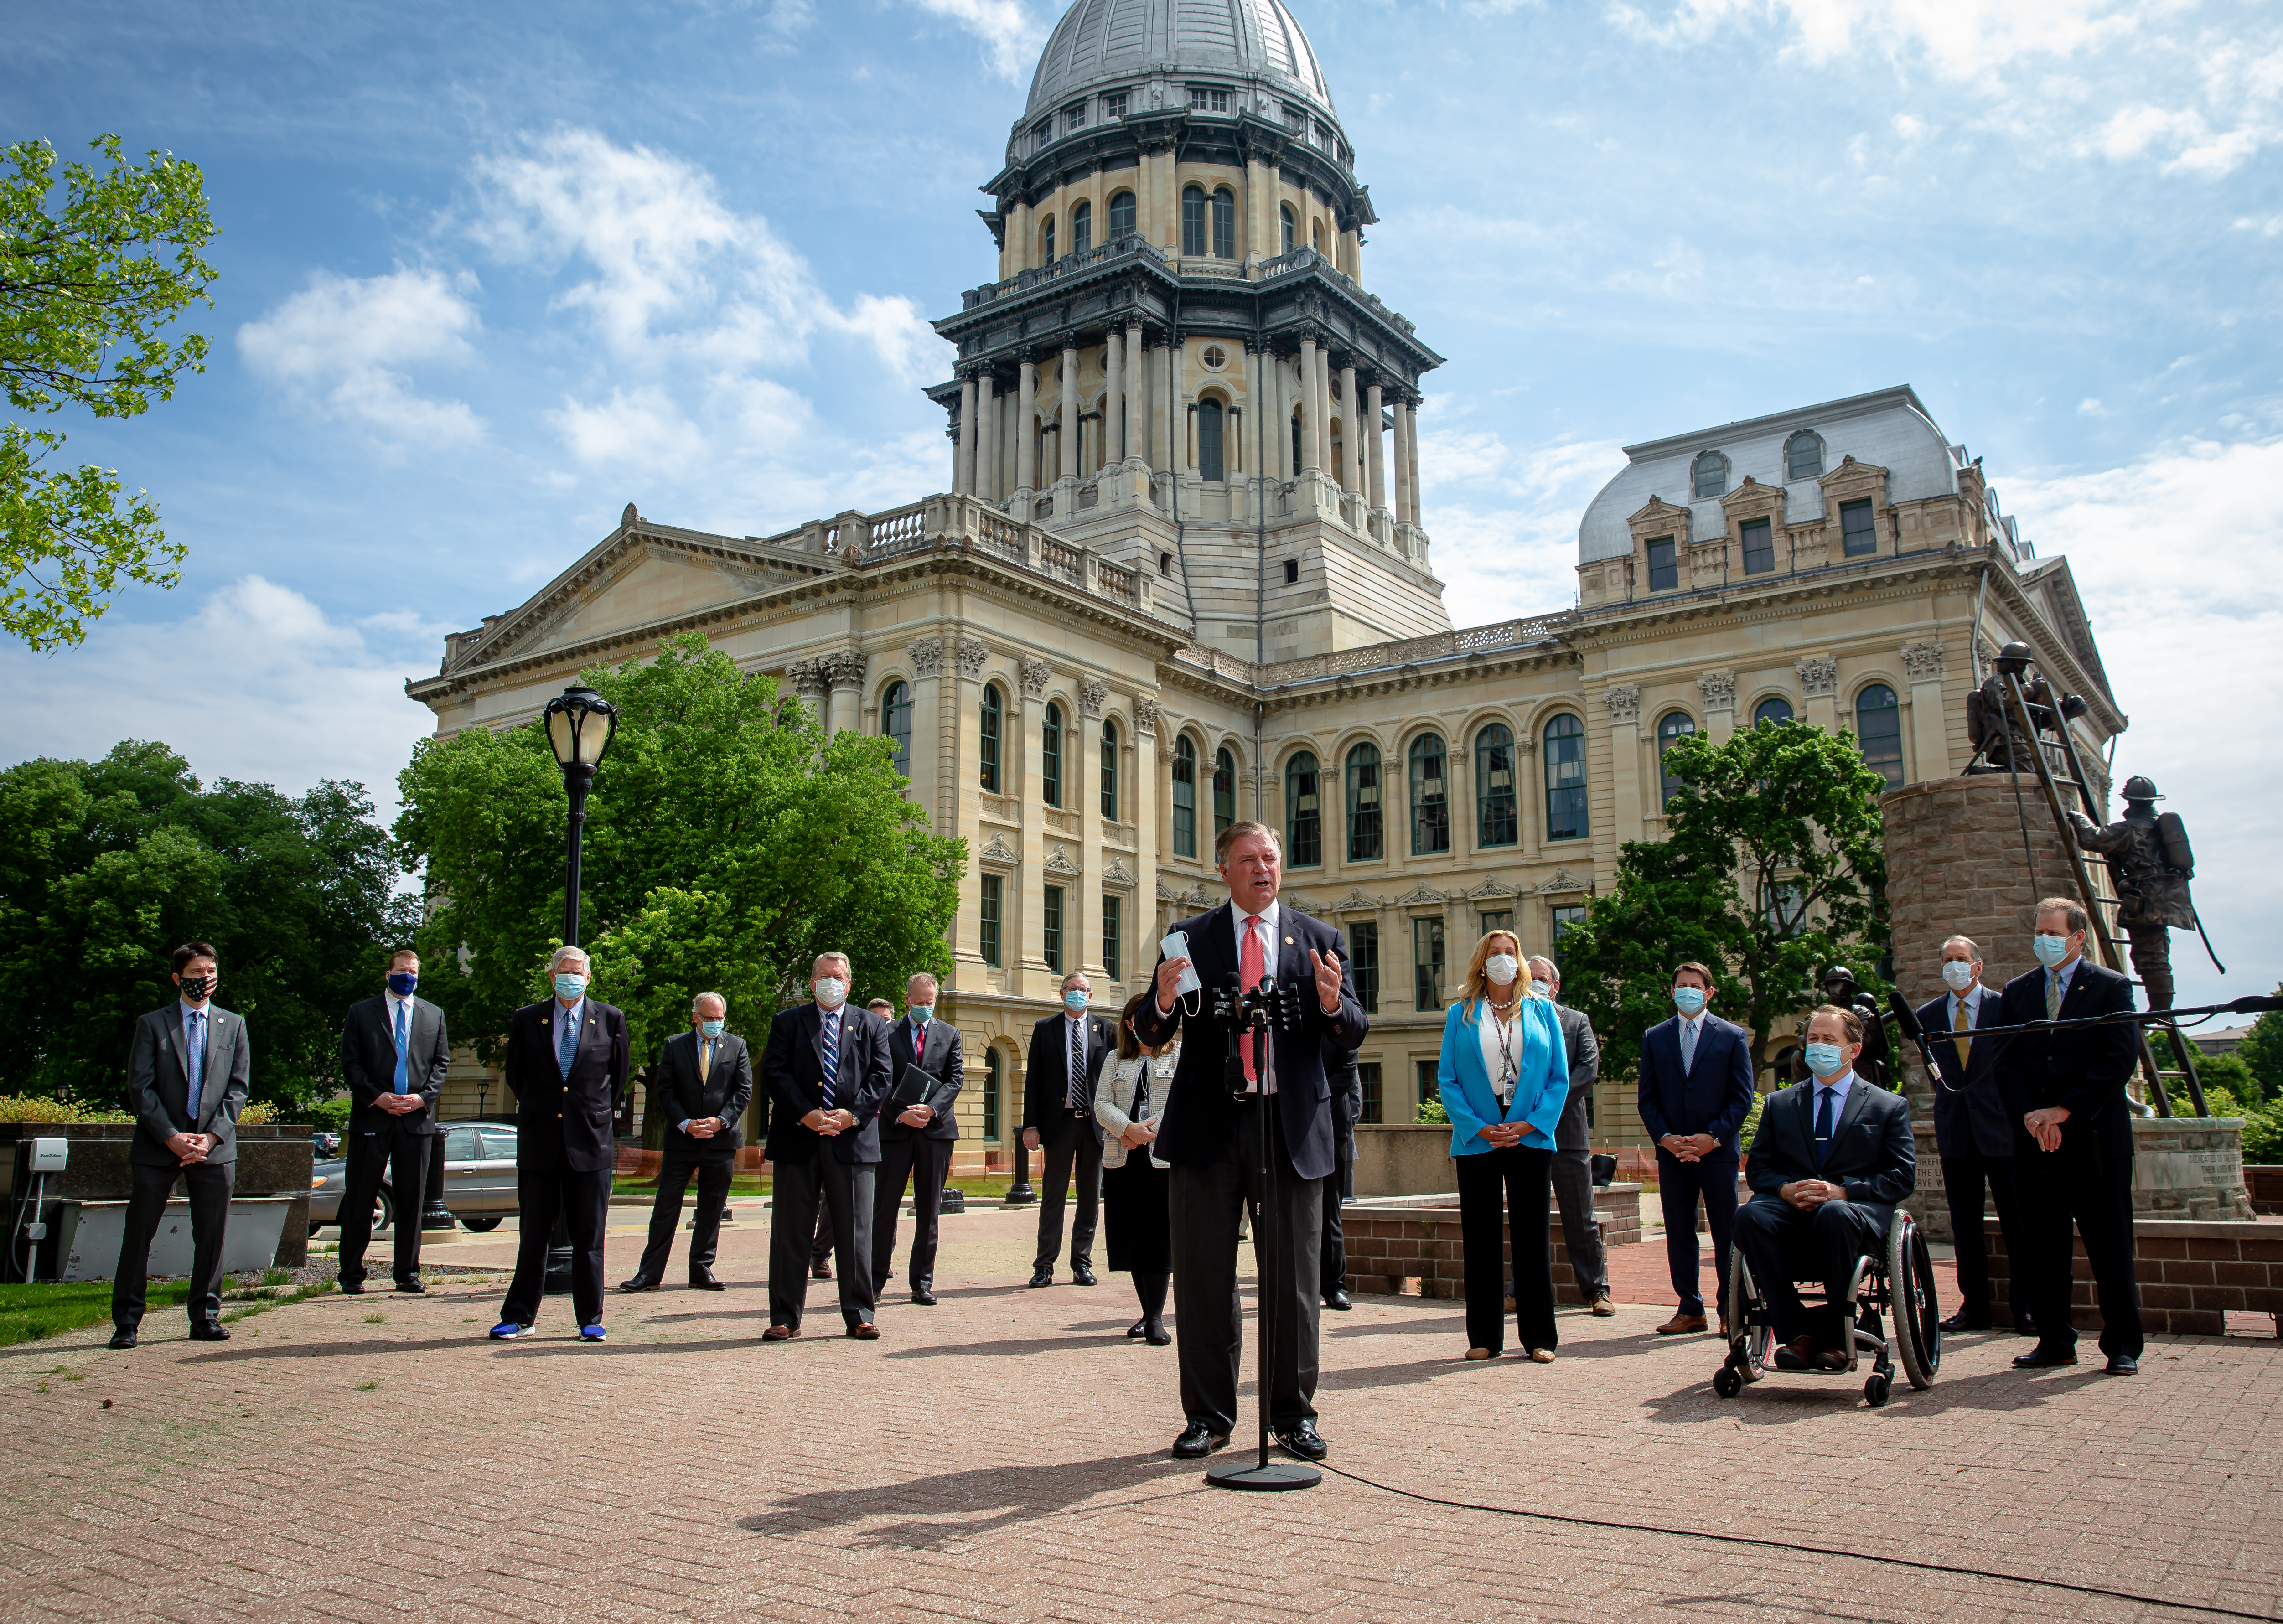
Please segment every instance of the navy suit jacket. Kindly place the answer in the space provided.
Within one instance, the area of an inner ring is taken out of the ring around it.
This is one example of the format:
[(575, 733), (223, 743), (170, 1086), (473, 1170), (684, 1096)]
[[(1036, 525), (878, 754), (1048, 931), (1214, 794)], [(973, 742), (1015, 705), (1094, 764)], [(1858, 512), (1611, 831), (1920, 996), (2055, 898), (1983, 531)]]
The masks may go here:
[[(2005, 1039), (1989, 1038), (1970, 1042), (1968, 1064), (1960, 1068), (1950, 1024), (1948, 992), (1918, 1009), (1915, 1015), (1932, 1049), (1939, 1074), (1933, 1110), (1938, 1154), (1948, 1157), (1978, 1154), (1985, 1158), (2009, 1158), (2014, 1154), (2014, 1132), (2028, 1106), (2006, 1098), (1999, 1088), (1998, 1061)], [(2000, 1024), (2002, 994), (1986, 987), (1975, 1012), (1975, 1027)]]
[(892, 1089), (887, 1024), (868, 1010), (844, 1004), (838, 1014), (845, 1018), (838, 1046), (833, 1108), (851, 1111), (858, 1125), (836, 1136), (820, 1136), (800, 1120), (823, 1105), (822, 1013), (814, 1001), (781, 1011), (774, 1017), (760, 1065), (760, 1082), (774, 1109), (765, 1154), (771, 1162), (809, 1163), (822, 1146), (844, 1164), (872, 1164), (881, 1161), (879, 1110)]
[(1739, 1160), (1739, 1132), (1755, 1096), (1754, 1068), (1745, 1030), (1706, 1012), (1690, 1070), (1682, 1072), (1678, 1016), (1652, 1026), (1644, 1035), (1638, 1096), (1638, 1109), (1654, 1143), (1669, 1135), (1710, 1134), (1720, 1143), (1701, 1161), (1735, 1162)]
[[(2125, 1088), (2138, 1060), (2136, 1028), (2121, 1023), (2057, 1033), (2023, 1033), (2006, 1037), (1996, 1067), (2002, 1093), (2027, 1111), (2059, 1105), (2072, 1114), (2062, 1128), (2061, 1158), (2093, 1161), (2098, 1156), (2131, 1160), (2134, 1148)], [(2130, 1012), (2134, 1006), (2131, 982), (2114, 971), (2081, 960), (2076, 967), (2059, 1014), (2062, 1019)], [(2045, 1021), (2045, 970), (2041, 966), (2007, 983), (2001, 998), (2002, 1025)], [(2045, 1156), (2016, 1117), (2016, 1155)]]
[(563, 1076), (555, 1046), (555, 1023), (563, 1008), (555, 998), (519, 1008), (511, 1015), (503, 1076), (518, 1100), (518, 1168), (543, 1169), (559, 1162), (575, 1171), (592, 1173), (609, 1169), (615, 1165), (616, 1146), (612, 1118), (628, 1079), (629, 1034), (623, 1011), (588, 997), (570, 1076)]
[(959, 1137), (954, 1105), (963, 1085), (963, 1049), (961, 1030), (951, 1022), (939, 1018), (927, 1022), (925, 1055), (915, 1057), (912, 1022), (908, 1016), (898, 1020), (889, 1028), (888, 1051), (892, 1077), (900, 1086), (907, 1068), (916, 1064), (937, 1081), (923, 1101), (935, 1113), (924, 1129), (914, 1129), (900, 1122), (900, 1110), (882, 1109), (881, 1133), (885, 1140), (901, 1141), (917, 1134), (930, 1138), (954, 1140)]
[[(1331, 1090), (1323, 1059), (1326, 1041), (1351, 1052), (1362, 1043), (1368, 1024), (1357, 997), (1347, 945), (1336, 929), (1280, 899), (1275, 980), (1297, 994), (1304, 1014), (1298, 1032), (1275, 1034), (1273, 1042), (1276, 1100), (1292, 1171), (1304, 1180), (1326, 1178), (1336, 1168)], [(1227, 1034), (1199, 1001), (1239, 968), (1230, 904), (1226, 903), (1173, 928), (1187, 934), (1192, 963), (1205, 991), (1178, 1000), (1169, 1016), (1157, 1011), (1154, 991), (1145, 998), (1134, 1022), (1142, 1043), (1157, 1049), (1187, 1028), (1154, 1147), (1157, 1157), (1172, 1165), (1210, 1166), (1235, 1134), (1236, 1112), (1258, 1107), (1231, 1096), (1222, 1080)], [(1338, 954), (1343, 975), (1339, 1008), (1326, 1015), (1315, 991), (1310, 952)], [(1183, 1005), (1197, 1006), (1201, 1013), (1191, 1017)]]
[(1907, 1101), (1857, 1076), (1850, 1088), (1821, 1167), (1814, 1157), (1814, 1084), (1801, 1082), (1777, 1092), (1765, 1101), (1750, 1151), (1749, 1182), (1756, 1193), (1774, 1196), (1785, 1184), (1816, 1178), (1844, 1185), (1848, 1200), (1876, 1217), (1882, 1231), (1891, 1222), (1894, 1207), (1914, 1191), (1916, 1176), (1914, 1140)]

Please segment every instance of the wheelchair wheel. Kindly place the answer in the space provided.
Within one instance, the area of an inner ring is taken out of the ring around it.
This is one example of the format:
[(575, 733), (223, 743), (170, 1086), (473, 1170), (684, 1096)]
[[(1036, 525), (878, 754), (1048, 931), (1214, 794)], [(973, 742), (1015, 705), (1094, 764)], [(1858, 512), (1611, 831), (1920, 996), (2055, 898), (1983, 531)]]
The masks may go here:
[(1895, 1341), (1903, 1371), (1914, 1391), (1930, 1387), (1939, 1368), (1941, 1351), (1939, 1309), (1929, 1255), (1921, 1232), (1908, 1214), (1898, 1209), (1889, 1231), (1886, 1262), (1887, 1286), (1895, 1323)]
[(1724, 1399), (1734, 1399), (1741, 1393), (1743, 1383), (1742, 1379), (1733, 1364), (1725, 1364), (1716, 1373), (1713, 1382), (1714, 1392)]
[(1741, 1383), (1757, 1381), (1772, 1358), (1773, 1343), (1773, 1323), (1768, 1306), (1757, 1290), (1741, 1246), (1731, 1245), (1727, 1283), (1730, 1361), (1724, 1368), (1733, 1371)]
[(1866, 1404), (1873, 1408), (1884, 1407), (1890, 1398), (1891, 1379), (1888, 1375), (1874, 1373), (1866, 1380), (1864, 1394)]

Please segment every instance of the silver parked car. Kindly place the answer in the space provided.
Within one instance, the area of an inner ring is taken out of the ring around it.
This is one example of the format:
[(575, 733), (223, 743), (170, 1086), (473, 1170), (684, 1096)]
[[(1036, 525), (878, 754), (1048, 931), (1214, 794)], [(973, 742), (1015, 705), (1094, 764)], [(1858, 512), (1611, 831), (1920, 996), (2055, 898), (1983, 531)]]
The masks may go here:
[[(517, 1209), (516, 1169), (517, 1129), (511, 1124), (487, 1122), (441, 1123), (445, 1160), (444, 1200), (447, 1208), (472, 1232), (489, 1232)], [(313, 1167), (309, 1213), (311, 1233), (328, 1224), (338, 1224), (347, 1169), (345, 1156), (316, 1162)], [(398, 1197), (385, 1179), (376, 1198), (375, 1232), (386, 1230), (394, 1220)]]

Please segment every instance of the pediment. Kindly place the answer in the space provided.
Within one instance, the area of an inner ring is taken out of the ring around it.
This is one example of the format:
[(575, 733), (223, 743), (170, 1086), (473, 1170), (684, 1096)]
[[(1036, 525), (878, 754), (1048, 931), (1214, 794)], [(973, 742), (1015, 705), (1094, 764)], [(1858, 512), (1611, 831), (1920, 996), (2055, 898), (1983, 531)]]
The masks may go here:
[(1843, 495), (1852, 496), (1883, 488), (1890, 471), (1883, 466), (1858, 462), (1850, 455), (1818, 481), (1822, 489), (1834, 499)]
[(1752, 475), (1746, 475), (1741, 482), (1719, 499), (1724, 514), (1734, 515), (1741, 513), (1755, 517), (1763, 511), (1781, 509), (1785, 493), (1781, 486), (1760, 484)]
[(1687, 508), (1665, 501), (1661, 496), (1653, 494), (1647, 504), (1629, 517), (1628, 523), (1636, 527), (1668, 522), (1686, 523), (1689, 511)]

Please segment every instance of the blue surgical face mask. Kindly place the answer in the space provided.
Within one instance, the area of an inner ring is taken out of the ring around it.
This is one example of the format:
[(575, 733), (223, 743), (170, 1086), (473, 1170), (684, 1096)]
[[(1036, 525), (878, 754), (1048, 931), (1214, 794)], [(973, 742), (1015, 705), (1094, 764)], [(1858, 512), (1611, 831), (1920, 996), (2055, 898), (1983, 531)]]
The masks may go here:
[(1804, 1048), (1805, 1060), (1810, 1068), (1819, 1078), (1829, 1079), (1839, 1074), (1845, 1066), (1844, 1050), (1841, 1045), (1824, 1042), (1809, 1042)]
[(1695, 1016), (1704, 1007), (1706, 996), (1703, 991), (1692, 985), (1675, 988), (1671, 996), (1675, 1005), (1684, 1015)]
[(418, 981), (417, 973), (391, 972), (386, 978), (388, 990), (401, 998), (409, 998), (413, 995)]
[(553, 975), (553, 986), (557, 996), (566, 1001), (576, 1001), (584, 995), (588, 977), (581, 974), (563, 972)]
[(1088, 993), (1083, 991), (1071, 990), (1064, 993), (1064, 1001), (1067, 1009), (1073, 1014), (1084, 1013), (1088, 1002)]
[(924, 1005), (916, 1004), (908, 1006), (908, 1013), (914, 1020), (924, 1022), (933, 1018), (935, 1007), (931, 1004)]
[(2065, 936), (2039, 933), (2033, 937), (2032, 945), (2034, 953), (2042, 965), (2049, 968), (2057, 967), (2068, 957), (2069, 950)]
[(721, 1035), (726, 1024), (725, 1020), (714, 1019), (707, 1019), (700, 1021), (700, 1030), (703, 1036), (708, 1038), (714, 1038)]

